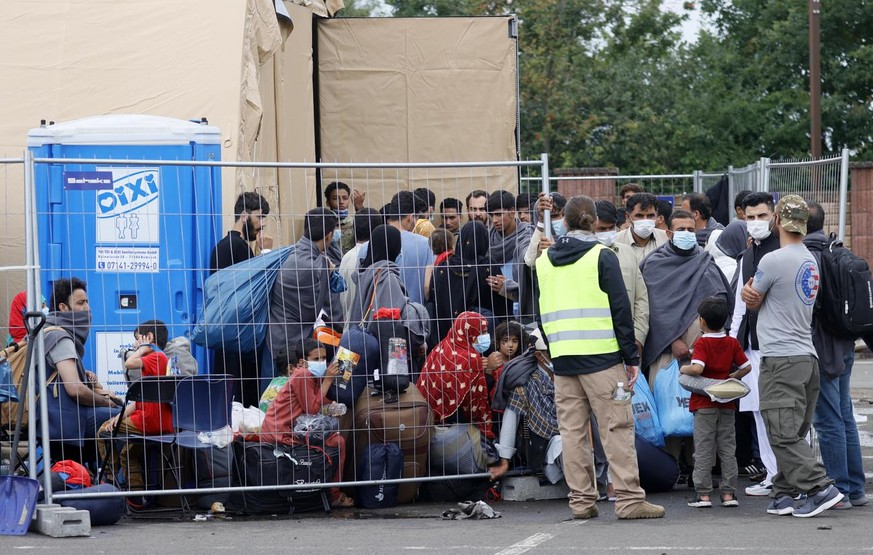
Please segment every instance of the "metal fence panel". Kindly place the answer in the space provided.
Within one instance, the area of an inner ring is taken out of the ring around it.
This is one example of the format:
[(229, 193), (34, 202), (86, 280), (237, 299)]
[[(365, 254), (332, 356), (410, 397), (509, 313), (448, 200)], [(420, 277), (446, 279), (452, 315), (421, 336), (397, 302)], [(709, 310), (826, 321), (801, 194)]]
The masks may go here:
[[(124, 168), (125, 175), (144, 169), (160, 195), (154, 200), (156, 209), (137, 205), (124, 212), (125, 217), (112, 223), (116, 238), (95, 232), (101, 210), (114, 203), (133, 203), (132, 198), (103, 199), (97, 191), (67, 191), (56, 182), (51, 202), (37, 201), (40, 208), (29, 222), (35, 243), (43, 246), (41, 284), (72, 277), (86, 277), (93, 312), (90, 339), (86, 344), (87, 360), (108, 393), (123, 399), (129, 382), (124, 357), (145, 341), (133, 334), (139, 323), (164, 315), (170, 336), (188, 336), (207, 288), (209, 253), (224, 234), (217, 221), (229, 222), (232, 206), (211, 212), (201, 207), (218, 206), (219, 198), (201, 198), (214, 192), (202, 182), (203, 172), (228, 167), (276, 170), (286, 187), (264, 193), (273, 210), (263, 219), (263, 235), (275, 235), (276, 245), (290, 245), (301, 236), (306, 210), (326, 202), (323, 189), (341, 174), (352, 193), (343, 202), (354, 204), (357, 175), (370, 186), (362, 200), (365, 206), (391, 214), (385, 204), (411, 184), (424, 185), (435, 194), (433, 223), (426, 217), (399, 222), (406, 230), (431, 228), (426, 259), (432, 263), (406, 265), (407, 270), (429, 276), (436, 251), (450, 249), (455, 235), (435, 229), (454, 215), (442, 202), (454, 197), (468, 213), (467, 194), (476, 191), (494, 192), (503, 184), (496, 177), (513, 168), (525, 177), (548, 183), (548, 161), (545, 155), (541, 160), (516, 162), (358, 164), (228, 163), (157, 160), (33, 159), (34, 179), (28, 181), (31, 194), (65, 173)], [(420, 467), (416, 475), (395, 479), (379, 476), (360, 478), (358, 464), (363, 444), (404, 439), (432, 425), (426, 422), (404, 423), (398, 412), (404, 407), (402, 403), (384, 405), (381, 419), (361, 420), (361, 406), (351, 406), (339, 420), (338, 434), (346, 452), (343, 474), (332, 475), (320, 483), (278, 484), (276, 474), (241, 487), (205, 480), (221, 455), (222, 430), (211, 430), (210, 438), (216, 442), (205, 457), (187, 452), (179, 442), (159, 446), (146, 439), (113, 440), (103, 412), (79, 405), (73, 418), (85, 423), (78, 435), (58, 437), (55, 429), (43, 431), (45, 451), (54, 459), (73, 458), (99, 463), (110, 456), (117, 464), (105, 465), (108, 479), (124, 486), (119, 494), (129, 497), (195, 495), (233, 491), (262, 491), (400, 484), (408, 486), (432, 481), (485, 478), (487, 473), (460, 469), (456, 454), (428, 458), (430, 448), (416, 444), (405, 456), (406, 461)], [(302, 353), (303, 362), (288, 359), (277, 372), (270, 350), (253, 357), (223, 357), (220, 369), (210, 354), (193, 346), (201, 375), (230, 371), (229, 385), (239, 400), (254, 379), (257, 392), (251, 405), (258, 406), (263, 385), (288, 372), (284, 396), (305, 396), (294, 401), (305, 408), (321, 400), (309, 398), (312, 375), (297, 371), (324, 355), (316, 350)], [(302, 287), (316, 288), (320, 282), (321, 270), (297, 265), (303, 259), (289, 258), (282, 272), (292, 272)], [(532, 322), (536, 315), (509, 301), (510, 314), (487, 319), (493, 335), (496, 324), (512, 321)], [(325, 312), (340, 311), (345, 319), (354, 301), (329, 294)], [(171, 409), (178, 424), (183, 405), (196, 405), (203, 397), (176, 398)], [(245, 277), (231, 267), (218, 273), (237, 288), (243, 286)], [(284, 323), (314, 328), (316, 314)], [(161, 249), (144, 263), (136, 259), (142, 248)], [(224, 408), (214, 393), (208, 395), (205, 410)], [(462, 396), (457, 399), (467, 413), (473, 412), (473, 396)], [(277, 440), (249, 435), (254, 444), (272, 446)], [(256, 368), (254, 377), (241, 376), (240, 368), (251, 362)], [(178, 199), (191, 193), (198, 197), (193, 209)], [(128, 249), (111, 261), (101, 249)], [(131, 232), (155, 235), (141, 246)], [(302, 302), (285, 315), (307, 314)], [(322, 177), (317, 183), (312, 172), (291, 172), (301, 169), (319, 169)], [(277, 443), (297, 441), (288, 429)], [(435, 320), (428, 315), (430, 325), (451, 324), (453, 319)], [(415, 352), (406, 353), (423, 365), (428, 359)], [(121, 178), (113, 173), (113, 191), (122, 188)], [(96, 443), (103, 446), (99, 457), (89, 449)], [(355, 285), (354, 268), (347, 276), (347, 285)], [(92, 495), (68, 492), (54, 498)], [(327, 362), (334, 359), (333, 348), (327, 348)], [(501, 210), (476, 217), (499, 217)], [(183, 226), (186, 217), (200, 223)], [(166, 368), (159, 366), (148, 371), (164, 373)], [(59, 397), (47, 394), (48, 406)], [(268, 329), (277, 322), (259, 321)], [(283, 303), (292, 299), (280, 290)], [(253, 322), (238, 322), (237, 330)]]

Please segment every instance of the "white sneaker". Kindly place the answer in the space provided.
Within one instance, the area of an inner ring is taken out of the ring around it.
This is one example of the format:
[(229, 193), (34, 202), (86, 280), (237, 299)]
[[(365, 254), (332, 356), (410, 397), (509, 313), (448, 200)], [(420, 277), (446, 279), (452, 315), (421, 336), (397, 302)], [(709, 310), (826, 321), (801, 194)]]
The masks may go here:
[(745, 488), (746, 495), (753, 496), (768, 496), (772, 491), (773, 487), (770, 481), (765, 480), (757, 484), (753, 485)]

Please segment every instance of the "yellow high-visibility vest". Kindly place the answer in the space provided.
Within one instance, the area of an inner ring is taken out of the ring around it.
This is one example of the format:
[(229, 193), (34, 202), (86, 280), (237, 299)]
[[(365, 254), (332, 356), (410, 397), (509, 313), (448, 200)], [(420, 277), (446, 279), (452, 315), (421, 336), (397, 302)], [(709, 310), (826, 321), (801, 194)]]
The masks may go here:
[(547, 255), (539, 257), (536, 264), (537, 277), (539, 282), (539, 305), (544, 331), (548, 339), (551, 357), (605, 354), (619, 351), (619, 345), (615, 336), (608, 295), (600, 289), (598, 266), (600, 251), (606, 247), (597, 243), (593, 248), (573, 264), (557, 267), (552, 264)]

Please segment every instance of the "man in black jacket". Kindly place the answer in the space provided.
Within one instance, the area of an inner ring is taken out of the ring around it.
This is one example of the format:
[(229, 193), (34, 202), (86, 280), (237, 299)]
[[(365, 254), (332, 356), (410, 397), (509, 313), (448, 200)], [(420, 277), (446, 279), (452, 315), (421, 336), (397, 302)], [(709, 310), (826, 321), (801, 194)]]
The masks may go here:
[[(851, 337), (842, 337), (831, 334), (817, 318), (814, 312), (812, 336), (820, 367), (820, 390), (813, 419), (818, 438), (823, 464), (829, 476), (834, 479), (835, 485), (845, 497), (836, 507), (843, 508), (866, 505), (867, 501), (865, 493), (865, 475), (860, 440), (853, 412), (850, 391), (851, 373), (854, 361), (855, 340)], [(822, 249), (826, 249), (830, 241), (823, 231), (825, 214), (820, 204), (810, 200), (808, 204), (809, 215), (804, 243), (813, 255), (821, 268)], [(821, 283), (822, 291), (826, 291), (829, 285), (825, 280)]]
[[(233, 227), (224, 238), (217, 243), (210, 256), (210, 275), (220, 270), (255, 257), (249, 244), (257, 239), (260, 243), (261, 252), (268, 252), (272, 247), (273, 239), (263, 233), (264, 219), (270, 212), (269, 203), (260, 194), (253, 192), (244, 192), (238, 198), (234, 207), (235, 222)], [(258, 380), (258, 352), (239, 353), (232, 351), (216, 350), (212, 373), (229, 374), (234, 377), (234, 399), (241, 402), (245, 406), (258, 406), (260, 395)]]

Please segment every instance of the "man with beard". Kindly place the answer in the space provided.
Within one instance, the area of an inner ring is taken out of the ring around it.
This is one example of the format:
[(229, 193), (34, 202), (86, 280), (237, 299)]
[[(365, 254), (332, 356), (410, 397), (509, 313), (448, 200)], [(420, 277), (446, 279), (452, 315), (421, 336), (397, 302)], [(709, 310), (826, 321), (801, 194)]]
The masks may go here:
[(259, 193), (247, 192), (239, 196), (234, 207), (235, 223), (228, 235), (217, 243), (210, 256), (210, 274), (232, 265), (252, 258), (254, 254), (249, 244), (257, 239), (260, 243), (261, 252), (269, 251), (273, 245), (273, 238), (263, 234), (264, 220), (270, 211), (269, 203)]
[[(654, 387), (658, 371), (668, 367), (675, 358), (681, 363), (691, 360), (691, 347), (701, 332), (697, 307), (704, 298), (714, 296), (724, 299), (731, 309), (734, 301), (730, 285), (715, 263), (711, 255), (698, 246), (695, 230), (695, 218), (690, 212), (679, 209), (672, 212), (669, 224), (670, 241), (657, 249), (642, 262), (640, 269), (649, 294), (649, 330), (642, 353), (642, 364), (644, 369), (649, 368), (649, 382)], [(682, 449), (682, 438), (668, 437), (666, 450), (679, 460)]]
[[(768, 496), (772, 491), (772, 480), (778, 469), (775, 455), (772, 449), (766, 432), (764, 419), (759, 409), (759, 376), (761, 364), (761, 348), (758, 336), (758, 311), (748, 310), (746, 304), (742, 302), (740, 297), (743, 285), (755, 276), (760, 262), (765, 255), (780, 249), (780, 235), (773, 230), (774, 202), (770, 193), (758, 192), (748, 195), (743, 202), (747, 232), (751, 239), (750, 247), (741, 255), (737, 269), (738, 283), (730, 334), (738, 340), (751, 363), (751, 372), (742, 379), (750, 387), (750, 394), (739, 400), (739, 413), (749, 413), (754, 418), (759, 457), (766, 473), (760, 483), (754, 484), (744, 489), (747, 495), (756, 496)], [(750, 465), (750, 471), (755, 472), (757, 464)], [(745, 426), (741, 418), (740, 425)]]
[(51, 451), (57, 450), (53, 459), (89, 460), (96, 452), (97, 431), (101, 424), (117, 414), (120, 401), (109, 394), (96, 390), (97, 378), (93, 373), (86, 371), (82, 363), (85, 343), (90, 332), (91, 316), (85, 282), (75, 277), (55, 281), (44, 336), (47, 373), (47, 390), (39, 396), (48, 403), (49, 437), (54, 443)]
[[(210, 256), (210, 274), (254, 257), (255, 256), (249, 244), (257, 239), (260, 243), (262, 253), (271, 250), (273, 242), (272, 238), (263, 234), (264, 219), (270, 212), (270, 205), (263, 196), (254, 192), (245, 192), (239, 196), (234, 206), (235, 222), (233, 227), (224, 238), (217, 243)], [(258, 383), (258, 353), (254, 351), (245, 353), (216, 349), (212, 372), (220, 374), (229, 374), (234, 377), (234, 399), (238, 400), (246, 406), (258, 406), (260, 395)]]

